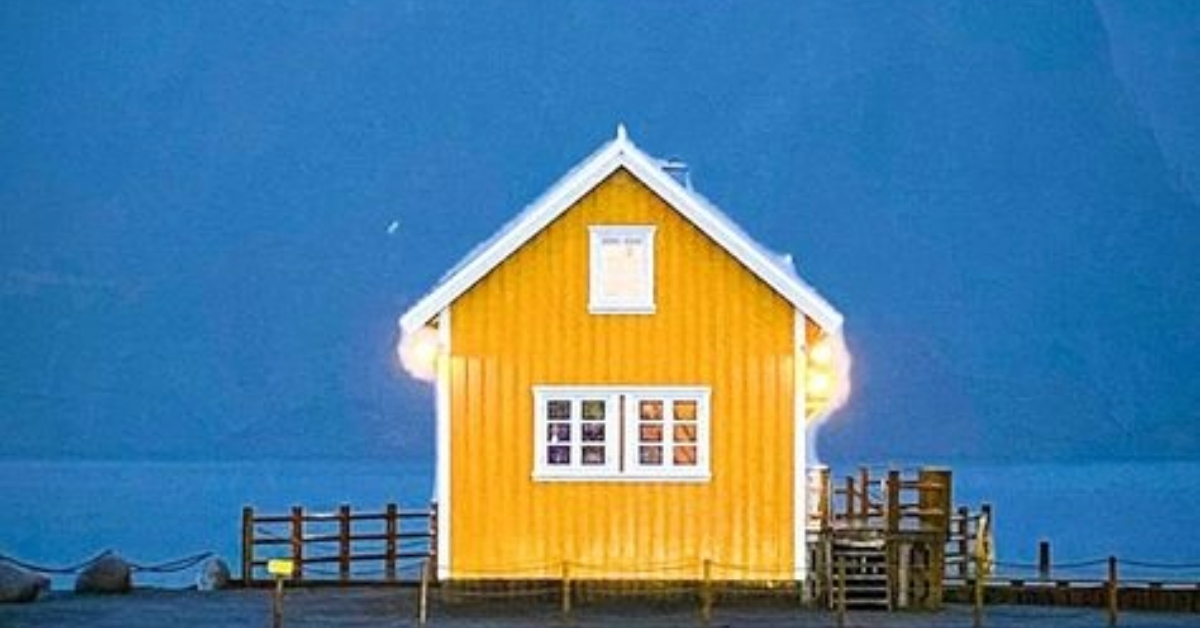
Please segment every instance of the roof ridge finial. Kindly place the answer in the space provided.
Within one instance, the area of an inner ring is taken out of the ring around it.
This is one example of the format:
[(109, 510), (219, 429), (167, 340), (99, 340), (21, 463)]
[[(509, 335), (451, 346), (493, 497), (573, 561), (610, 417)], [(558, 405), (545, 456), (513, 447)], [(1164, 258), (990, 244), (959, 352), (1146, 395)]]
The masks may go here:
[(623, 142), (628, 140), (628, 136), (626, 128), (622, 121), (617, 124), (616, 139)]

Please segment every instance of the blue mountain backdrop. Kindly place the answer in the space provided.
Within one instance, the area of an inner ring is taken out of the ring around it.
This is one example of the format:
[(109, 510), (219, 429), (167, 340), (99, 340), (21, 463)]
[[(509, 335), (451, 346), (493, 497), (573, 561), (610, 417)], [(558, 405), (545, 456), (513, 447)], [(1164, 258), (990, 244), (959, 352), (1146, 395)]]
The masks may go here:
[(624, 124), (647, 152), (690, 162), (694, 184), (768, 247), (793, 253), (802, 274), (844, 312), (855, 364), (852, 402), (821, 430), (821, 455), (834, 460), (1195, 458), (1200, 455), (1200, 3), (1097, 2), (931, 2), (712, 4), (640, 3), (198, 3), (187, 5), (7, 2), (0, 13), (0, 426), (0, 458), (427, 458), (432, 452), (432, 391), (402, 374), (394, 359), (395, 318), (469, 250)]

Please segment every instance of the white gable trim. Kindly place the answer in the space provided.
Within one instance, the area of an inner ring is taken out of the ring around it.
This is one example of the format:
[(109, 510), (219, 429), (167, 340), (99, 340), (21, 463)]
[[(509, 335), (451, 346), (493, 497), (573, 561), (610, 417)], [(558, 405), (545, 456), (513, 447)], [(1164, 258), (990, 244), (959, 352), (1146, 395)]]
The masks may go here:
[(451, 352), (451, 310), (449, 306), (438, 315), (439, 354), (436, 365), (437, 370), (435, 411), (436, 465), (435, 488), (435, 500), (438, 506), (436, 535), (437, 551), (435, 573), (438, 581), (446, 581), (451, 575), (451, 520), (452, 514), (451, 475), (451, 400), (452, 364), (450, 360)]
[(842, 317), (832, 306), (796, 277), (785, 271), (759, 247), (657, 165), (655, 160), (637, 148), (620, 126), (616, 138), (583, 162), (550, 189), (490, 243), (400, 317), (400, 325), (405, 332), (411, 332), (427, 323), (616, 170), (623, 167), (732, 255), (779, 294), (831, 333), (841, 327)]
[(808, 456), (806, 408), (807, 404), (807, 374), (806, 317), (800, 310), (794, 310), (793, 333), (793, 426), (794, 434), (792, 459), (793, 463), (792, 485), (793, 493), (793, 578), (798, 582), (806, 582), (808, 574), (808, 546), (807, 533), (809, 513), (809, 487), (807, 471)]
[(627, 153), (627, 168), (652, 190), (725, 249), (794, 306), (812, 318), (824, 329), (832, 331), (841, 328), (842, 316), (826, 301), (798, 279), (783, 271), (780, 266), (765, 255), (761, 248), (708, 208), (670, 175), (665, 172), (648, 156), (630, 143), (631, 150)]
[(479, 253), (406, 312), (400, 319), (400, 326), (407, 333), (424, 325), (446, 306), (465, 292), (508, 257), (617, 169), (624, 143), (619, 140), (610, 143), (553, 187), (488, 247)]

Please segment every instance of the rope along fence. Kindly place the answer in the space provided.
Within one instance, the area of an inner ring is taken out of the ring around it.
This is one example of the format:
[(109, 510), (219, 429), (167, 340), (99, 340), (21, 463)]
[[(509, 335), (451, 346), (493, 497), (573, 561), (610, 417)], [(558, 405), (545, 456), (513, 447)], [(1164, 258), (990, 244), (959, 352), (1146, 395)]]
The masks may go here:
[[(171, 560), (157, 563), (141, 563), (128, 561), (131, 571), (135, 573), (150, 573), (159, 574), (176, 573), (193, 569), (206, 560), (217, 557), (216, 553), (207, 551)], [(37, 564), (21, 560), (11, 556), (0, 554), (0, 561), (7, 562), (30, 571), (47, 575), (65, 576), (76, 575), (99, 562), (102, 558), (115, 554), (110, 550), (106, 550), (82, 562), (61, 567)]]
[(210, 560), (219, 561), (219, 555), (210, 551), (201, 552), (165, 561), (150, 563), (127, 560), (111, 550), (105, 550), (88, 559), (72, 564), (59, 566), (35, 563), (0, 553), (0, 563), (7, 563), (30, 572), (52, 577), (56, 579), (82, 575), (88, 570), (108, 557), (116, 557), (127, 566), (130, 575), (148, 574), (156, 577), (151, 579), (149, 586), (160, 589), (193, 589), (201, 585), (199, 574), (193, 584), (183, 585), (179, 583), (180, 578), (169, 578), (185, 572), (199, 571), (202, 564)]
[(973, 577), (952, 580), (955, 585), (948, 590), (948, 598), (957, 601), (969, 601), (974, 608), (975, 626), (983, 625), (986, 606), (990, 604), (1093, 607), (1104, 609), (1109, 626), (1118, 626), (1121, 610), (1152, 610), (1200, 613), (1200, 562), (1169, 562), (1101, 557), (1050, 563), (1048, 550), (1043, 543), (1037, 564), (994, 560), (979, 554)]
[[(429, 607), (427, 596), (433, 591), (443, 602), (545, 602), (566, 617), (585, 604), (604, 601), (641, 600), (670, 601), (694, 606), (699, 617), (707, 623), (722, 603), (767, 598), (829, 614), (842, 624), (848, 611), (844, 603), (816, 604), (814, 581), (797, 582), (785, 571), (704, 559), (621, 565), (605, 565), (572, 561), (455, 570), (456, 580), (435, 588), (427, 580), (431, 556), (396, 560), (396, 571), (412, 570), (422, 576), (419, 603), (423, 615)], [(1091, 607), (1077, 611), (1072, 617), (1103, 611), (1110, 625), (1119, 625), (1122, 610), (1149, 608), (1193, 613), (1200, 612), (1200, 562), (1182, 561), (1177, 562), (1101, 557), (1063, 561), (1049, 565), (992, 559), (980, 551), (971, 577), (965, 579), (947, 578), (947, 600), (971, 605), (975, 627), (985, 625), (989, 616), (999, 619), (1051, 617), (1061, 619), (1067, 617), (1062, 609), (1039, 611), (1035, 607), (1013, 608), (1020, 605)], [(213, 552), (202, 552), (160, 562), (129, 562), (133, 572), (172, 573), (188, 570), (215, 556)], [(38, 573), (57, 575), (78, 574), (110, 553), (104, 552), (70, 565), (41, 565), (0, 554), (0, 559)], [(340, 569), (309, 569), (315, 576), (341, 577)], [(1173, 596), (1174, 601), (1153, 600), (1154, 595)], [(369, 575), (387, 574), (382, 567)]]
[[(523, 565), (456, 568), (454, 581), (444, 583), (433, 592), (443, 603), (492, 603), (547, 604), (543, 611), (558, 610), (565, 618), (593, 603), (637, 601), (691, 606), (705, 623), (725, 604), (735, 609), (739, 601), (758, 601), (766, 599), (817, 613), (828, 613), (835, 624), (845, 626), (846, 616), (858, 612), (837, 595), (816, 596), (816, 579), (794, 580), (786, 572), (710, 560), (692, 560), (652, 564), (602, 565), (569, 561)], [(947, 600), (965, 605), (974, 626), (985, 626), (987, 618), (1068, 619), (1103, 613), (1110, 625), (1118, 625), (1121, 610), (1148, 609), (1200, 612), (1200, 564), (1100, 558), (1064, 562), (1055, 566), (1055, 573), (1073, 571), (1080, 575), (1068, 582), (1049, 581), (1043, 590), (1065, 594), (1056, 599), (1015, 597), (1010, 593), (1022, 587), (1038, 587), (1035, 581), (1022, 581), (1015, 590), (1007, 570), (1036, 571), (1038, 565), (993, 560), (982, 554), (969, 579), (947, 578)], [(1159, 581), (1120, 577), (1120, 565), (1170, 571), (1176, 577)], [(1181, 601), (1154, 604), (1138, 596), (1157, 588), (1187, 592)], [(964, 611), (964, 606), (957, 604), (945, 611), (952, 614)], [(832, 585), (836, 590), (841, 584), (835, 580)]]

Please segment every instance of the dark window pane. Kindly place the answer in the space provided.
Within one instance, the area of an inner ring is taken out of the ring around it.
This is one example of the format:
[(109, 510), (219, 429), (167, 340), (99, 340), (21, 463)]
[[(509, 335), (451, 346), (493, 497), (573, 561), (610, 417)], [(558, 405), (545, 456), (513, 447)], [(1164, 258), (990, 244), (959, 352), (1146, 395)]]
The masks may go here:
[(571, 431), (569, 423), (551, 423), (547, 425), (547, 441), (553, 443), (566, 443), (571, 441)]
[(687, 424), (685, 425), (675, 425), (673, 429), (673, 435), (675, 443), (692, 443), (696, 442), (696, 426), (693, 424)]
[(641, 401), (639, 404), (639, 416), (644, 421), (658, 421), (662, 420), (663, 414), (663, 401)]
[(551, 400), (547, 402), (547, 418), (551, 420), (565, 420), (570, 418), (570, 400)]
[(653, 424), (648, 425), (640, 425), (640, 442), (661, 442), (663, 439), (663, 430), (661, 425)]
[(601, 446), (584, 446), (582, 449), (582, 463), (585, 465), (603, 465), (605, 462), (605, 448)]
[(673, 405), (674, 417), (677, 421), (695, 421), (697, 416), (697, 409), (698, 405), (696, 401), (675, 401)]
[(550, 446), (547, 450), (549, 464), (554, 465), (570, 465), (570, 446)]
[(662, 446), (641, 446), (639, 449), (639, 460), (641, 465), (656, 466), (661, 465), (663, 461), (662, 450)]
[(684, 446), (674, 447), (673, 463), (678, 466), (695, 466), (697, 463), (697, 450), (695, 446)]
[(605, 442), (605, 425), (601, 423), (586, 423), (582, 425), (582, 440), (585, 442)]
[(584, 420), (603, 420), (605, 417), (605, 403), (601, 400), (586, 400), (582, 402), (582, 415)]

